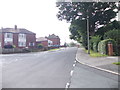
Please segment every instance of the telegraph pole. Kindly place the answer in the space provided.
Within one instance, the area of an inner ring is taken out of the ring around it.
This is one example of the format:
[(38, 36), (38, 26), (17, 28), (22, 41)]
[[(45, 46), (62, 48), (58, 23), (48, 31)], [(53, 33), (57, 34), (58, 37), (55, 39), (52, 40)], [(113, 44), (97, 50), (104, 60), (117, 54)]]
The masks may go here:
[[(89, 35), (89, 16), (87, 14), (87, 35), (88, 47), (88, 54), (90, 54), (90, 41), (89, 38), (90, 40)], [(88, 13), (88, 10), (87, 11)]]

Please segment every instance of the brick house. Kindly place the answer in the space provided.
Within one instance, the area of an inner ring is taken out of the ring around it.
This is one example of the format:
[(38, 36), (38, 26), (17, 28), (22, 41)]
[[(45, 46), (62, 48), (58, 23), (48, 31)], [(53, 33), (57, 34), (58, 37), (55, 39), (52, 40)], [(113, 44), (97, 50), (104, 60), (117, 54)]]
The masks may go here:
[(53, 45), (53, 42), (52, 41), (47, 39), (48, 38), (42, 37), (40, 37), (36, 39), (36, 46), (38, 46), (40, 44), (44, 45), (42, 46), (45, 47), (49, 47)]
[(56, 34), (51, 34), (53, 35), (48, 35), (50, 36), (46, 37), (47, 39), (52, 41), (53, 42), (53, 46), (60, 46), (60, 40), (59, 36), (54, 35)]
[(2, 37), (2, 39), (0, 41), (0, 45), (3, 49), (6, 45), (13, 45), (17, 48), (35, 48), (36, 46), (36, 34), (26, 29), (22, 28), (17, 28), (17, 26), (16, 24), (14, 28), (1, 28), (0, 31), (0, 37)]

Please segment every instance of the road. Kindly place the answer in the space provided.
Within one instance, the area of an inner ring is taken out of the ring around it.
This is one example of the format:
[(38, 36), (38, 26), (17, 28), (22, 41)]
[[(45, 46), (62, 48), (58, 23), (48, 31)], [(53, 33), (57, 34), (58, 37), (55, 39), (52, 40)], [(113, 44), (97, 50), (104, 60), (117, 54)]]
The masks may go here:
[(70, 78), (70, 72), (73, 67), (72, 66), (75, 60), (75, 56), (76, 54), (77, 48), (70, 48), (72, 49), (67, 48), (66, 49), (62, 49), (57, 51), (49, 51), (33, 53), (23, 54), (16, 54), (6, 55), (2, 55), (3, 67), (2, 77), (3, 83), (3, 88), (65, 88), (67, 82), (69, 82)]
[[(119, 85), (118, 80), (118, 75), (117, 75), (103, 71), (95, 69), (96, 68), (92, 68), (85, 65), (83, 65), (78, 62), (76, 62), (76, 65), (73, 70), (73, 74), (71, 79), (70, 88), (109, 88), (106, 90), (111, 90), (111, 88), (118, 88), (118, 83)], [(119, 90), (117, 89), (112, 89), (115, 90)]]
[[(117, 88), (118, 86), (118, 76), (91, 68), (80, 64), (79, 62), (75, 63), (75, 59), (77, 48), (66, 48), (64, 49), (63, 49), (55, 51), (49, 51), (33, 53), (21, 54), (15, 54), (1, 55), (3, 64), (2, 67), (2, 87), (5, 88), (65, 88), (67, 83), (70, 83), (70, 88)], [(73, 70), (73, 72), (71, 75), (71, 70)]]

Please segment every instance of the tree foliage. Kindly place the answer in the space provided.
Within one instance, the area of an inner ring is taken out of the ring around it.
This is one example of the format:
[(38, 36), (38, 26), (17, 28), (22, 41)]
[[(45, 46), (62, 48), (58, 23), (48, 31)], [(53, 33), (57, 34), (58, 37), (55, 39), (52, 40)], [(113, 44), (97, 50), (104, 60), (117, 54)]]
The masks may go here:
[[(86, 20), (88, 15), (89, 19), (88, 17), (89, 20), (90, 28), (90, 35), (94, 35), (95, 30), (97, 30), (98, 26), (101, 25), (105, 25), (111, 22), (110, 20), (115, 17), (117, 12), (118, 12), (118, 6), (114, 3), (116, 2), (57, 2), (56, 4), (59, 9), (57, 16), (59, 20), (64, 20), (64, 19), (68, 22), (72, 22), (76, 20), (82, 21), (80, 20)], [(117, 9), (117, 11), (114, 11), (114, 9)]]
[(97, 35), (101, 35), (104, 40), (104, 38), (103, 37), (105, 33), (111, 30), (117, 29), (120, 30), (120, 21), (116, 21), (116, 20), (112, 22), (111, 23), (106, 25), (106, 26), (99, 28), (95, 34)]

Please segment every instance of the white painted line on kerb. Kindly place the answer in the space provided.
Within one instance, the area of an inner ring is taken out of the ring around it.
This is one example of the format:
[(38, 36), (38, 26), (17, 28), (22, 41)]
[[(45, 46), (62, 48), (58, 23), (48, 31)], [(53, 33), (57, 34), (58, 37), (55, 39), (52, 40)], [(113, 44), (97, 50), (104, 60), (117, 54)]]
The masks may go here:
[(115, 74), (116, 75), (120, 75), (119, 73), (105, 69), (94, 66), (84, 63), (80, 62), (77, 58), (76, 56), (76, 60), (80, 63), (84, 65), (86, 65), (93, 68), (100, 70), (105, 71), (109, 73)]

